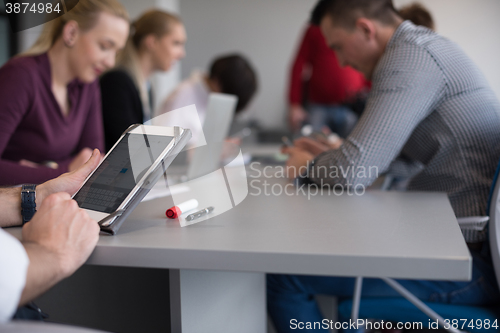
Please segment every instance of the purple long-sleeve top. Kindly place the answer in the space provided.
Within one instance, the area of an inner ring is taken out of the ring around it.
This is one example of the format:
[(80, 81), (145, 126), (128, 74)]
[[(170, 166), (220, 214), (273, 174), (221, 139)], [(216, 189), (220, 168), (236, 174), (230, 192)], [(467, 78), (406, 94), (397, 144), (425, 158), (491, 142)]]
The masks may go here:
[[(41, 183), (68, 171), (68, 166), (76, 154), (86, 147), (93, 149), (97, 148), (104, 152), (104, 142), (101, 109), (100, 89), (98, 81), (88, 84), (84, 84), (76, 79), (67, 85), (70, 110), (67, 116), (63, 115), (51, 89), (52, 84), (50, 64), (47, 53), (41, 55), (15, 58), (6, 63), (0, 70), (0, 185), (12, 185), (24, 183)], [(49, 161), (57, 162), (59, 166), (56, 170), (43, 166), (34, 168), (19, 165), (21, 158), (37, 163)]]

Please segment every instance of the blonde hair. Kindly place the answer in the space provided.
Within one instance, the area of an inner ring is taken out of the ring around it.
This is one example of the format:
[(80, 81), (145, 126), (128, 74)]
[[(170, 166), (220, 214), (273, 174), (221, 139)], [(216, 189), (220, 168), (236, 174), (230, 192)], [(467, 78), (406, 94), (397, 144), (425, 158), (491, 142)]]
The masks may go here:
[(23, 56), (40, 54), (48, 51), (62, 34), (63, 28), (68, 21), (76, 21), (82, 31), (88, 31), (96, 24), (99, 14), (103, 12), (109, 13), (118, 17), (122, 18), (128, 22), (130, 20), (127, 12), (123, 5), (118, 0), (80, 0), (76, 5), (76, 6), (63, 15), (53, 20), (46, 23), (42, 32), (38, 39), (32, 47), (21, 56)]
[(149, 35), (153, 35), (159, 38), (165, 35), (170, 34), (174, 26), (182, 23), (181, 19), (176, 15), (156, 9), (152, 9), (144, 13), (135, 21), (131, 24), (130, 35), (124, 49), (117, 54), (117, 66), (127, 71), (132, 78), (139, 91), (145, 114), (151, 113), (149, 105), (149, 98), (146, 87), (144, 85), (147, 78), (144, 78), (139, 66), (139, 53), (144, 39)]

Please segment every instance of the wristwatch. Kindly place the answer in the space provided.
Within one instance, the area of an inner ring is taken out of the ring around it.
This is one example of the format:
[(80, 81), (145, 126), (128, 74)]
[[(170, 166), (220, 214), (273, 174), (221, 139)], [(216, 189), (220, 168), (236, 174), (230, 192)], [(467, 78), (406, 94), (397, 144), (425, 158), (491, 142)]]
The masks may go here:
[(31, 220), (36, 211), (36, 184), (22, 184), (21, 199), (21, 212), (23, 225)]

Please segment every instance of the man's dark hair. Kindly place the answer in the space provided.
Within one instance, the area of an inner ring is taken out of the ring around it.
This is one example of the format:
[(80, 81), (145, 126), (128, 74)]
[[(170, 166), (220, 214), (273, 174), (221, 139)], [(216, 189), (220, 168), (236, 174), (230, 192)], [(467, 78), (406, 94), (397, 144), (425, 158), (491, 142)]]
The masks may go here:
[(219, 84), (222, 93), (236, 95), (238, 98), (238, 103), (236, 108), (236, 112), (243, 110), (257, 90), (257, 80), (255, 72), (250, 64), (243, 56), (236, 54), (216, 58), (211, 65), (209, 75), (210, 79), (214, 80)]
[(323, 17), (326, 15), (329, 5), (331, 1), (329, 0), (319, 0), (313, 9), (311, 13), (310, 22), (310, 24), (314, 25), (319, 26)]
[(331, 17), (335, 25), (348, 29), (354, 28), (357, 18), (364, 17), (376, 20), (385, 25), (392, 25), (396, 23), (399, 15), (394, 6), (392, 0), (323, 0), (328, 3), (322, 19), (327, 15)]
[(430, 29), (434, 30), (434, 22), (431, 13), (421, 4), (416, 2), (411, 4), (400, 9), (399, 12), (400, 16), (405, 20), (411, 20), (415, 25), (419, 25), (424, 26)]

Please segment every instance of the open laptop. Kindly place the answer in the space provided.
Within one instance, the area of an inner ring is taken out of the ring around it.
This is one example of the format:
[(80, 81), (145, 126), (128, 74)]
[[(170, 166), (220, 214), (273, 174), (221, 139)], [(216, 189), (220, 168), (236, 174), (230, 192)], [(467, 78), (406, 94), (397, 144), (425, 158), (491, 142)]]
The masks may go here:
[(199, 146), (194, 149), (190, 161), (187, 173), (187, 179), (194, 179), (214, 171), (218, 169), (224, 141), (228, 135), (238, 99), (236, 96), (227, 94), (217, 93), (211, 93), (209, 97), (206, 116), (203, 126), (203, 132), (207, 146)]
[(169, 173), (171, 180), (175, 183), (189, 179), (193, 179), (218, 169), (224, 140), (228, 136), (231, 124), (238, 100), (236, 96), (227, 94), (217, 93), (209, 94), (207, 109), (203, 125), (200, 121), (195, 105), (191, 105), (168, 112), (152, 119), (148, 124), (160, 126), (180, 126), (184, 128), (188, 128), (199, 135), (193, 135), (193, 139), (187, 145), (184, 152), (178, 155), (169, 168)]

